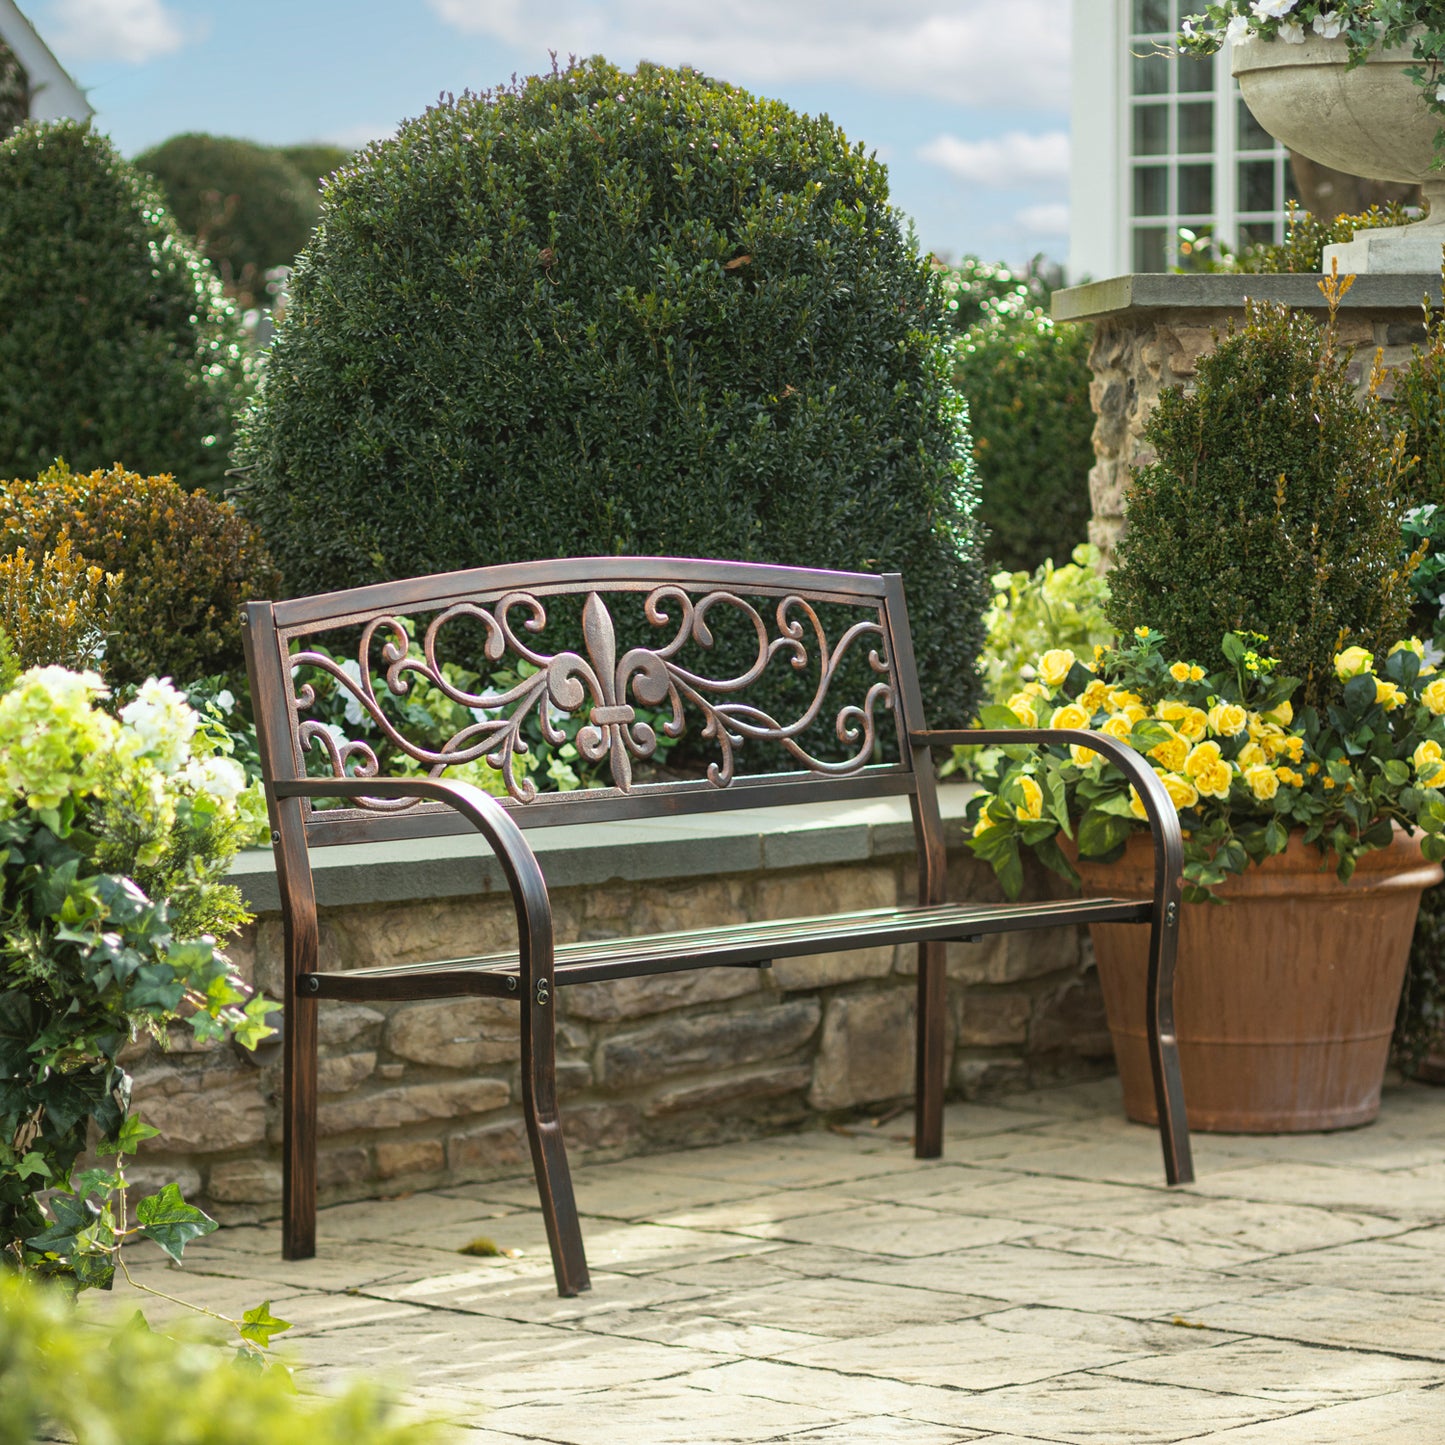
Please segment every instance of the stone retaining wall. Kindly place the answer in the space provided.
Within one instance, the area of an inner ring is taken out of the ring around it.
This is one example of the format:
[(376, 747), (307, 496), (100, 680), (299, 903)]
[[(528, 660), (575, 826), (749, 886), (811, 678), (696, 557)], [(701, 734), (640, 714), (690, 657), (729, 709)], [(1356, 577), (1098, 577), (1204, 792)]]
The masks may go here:
[[(777, 962), (771, 969), (717, 969), (563, 988), (558, 1015), (558, 1073), (565, 1131), (572, 1152), (613, 1156), (773, 1130), (900, 1103), (913, 1091), (914, 950), (888, 947)], [(521, 1095), (516, 1010), (502, 1001), (472, 999), (368, 1006), (321, 1004), (320, 1185), (324, 1200), (383, 1195), (528, 1169), (530, 1160), (516, 1102)], [(888, 904), (915, 896), (915, 876), (904, 827), (872, 830), (859, 859), (697, 875), (685, 839), (667, 838), (601, 859), (585, 857), (573, 872), (614, 868), (630, 876), (553, 888), (559, 938), (584, 938)], [(1109, 1069), (1112, 1056), (1097, 989), (1078, 930), (1068, 928), (957, 946), (950, 951), (950, 1076), (954, 1093), (966, 1097)], [(280, 1202), (280, 1049), (271, 1041), (251, 1055), (229, 1044), (195, 1047), (179, 1031), (170, 1049), (139, 1045), (132, 1059), (138, 1110), (163, 1133), (141, 1155), (142, 1182), (175, 1178), (185, 1193), (226, 1222), (275, 1216)], [(506, 946), (514, 925), (506, 896), (488, 886), (479, 897), (448, 896), (322, 907), (323, 965), (345, 968), (473, 953)], [(232, 950), (248, 976), (273, 995), (280, 993), (281, 925), (275, 910), (261, 915)], [(955, 847), (950, 862), (955, 897), (997, 897), (991, 873)], [(814, 828), (792, 852), (848, 852), (836, 830)], [(763, 850), (787, 859), (789, 836), (764, 837)], [(342, 867), (330, 892), (352, 887)]]

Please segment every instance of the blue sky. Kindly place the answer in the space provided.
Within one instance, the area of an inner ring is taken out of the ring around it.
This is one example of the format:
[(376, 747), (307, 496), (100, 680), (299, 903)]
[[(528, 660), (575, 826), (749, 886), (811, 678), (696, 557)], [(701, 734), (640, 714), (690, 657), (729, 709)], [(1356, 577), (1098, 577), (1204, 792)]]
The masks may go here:
[(894, 203), (913, 219), (925, 249), (1019, 262), (1040, 251), (1061, 259), (1067, 250), (1069, 0), (626, 0), (181, 0), (21, 0), (21, 7), (97, 108), (97, 123), (129, 155), (181, 131), (207, 131), (276, 144), (326, 139), (353, 146), (384, 135), (447, 91), (484, 88), (549, 66), (549, 52), (603, 55), (629, 68), (640, 58), (696, 67), (811, 113), (824, 112), (889, 164)]

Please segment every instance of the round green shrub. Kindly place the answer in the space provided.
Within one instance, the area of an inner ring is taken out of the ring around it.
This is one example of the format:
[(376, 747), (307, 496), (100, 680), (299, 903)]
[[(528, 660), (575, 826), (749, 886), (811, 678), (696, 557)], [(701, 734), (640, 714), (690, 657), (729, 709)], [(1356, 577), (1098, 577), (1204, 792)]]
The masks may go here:
[(319, 190), (322, 184), (351, 158), (353, 152), (348, 148), (317, 142), (278, 147), (278, 152), (300, 175)]
[(154, 176), (170, 206), (179, 226), (215, 266), (227, 285), (251, 302), (262, 292), (265, 270), (290, 265), (305, 244), (319, 212), (317, 181), (276, 149), (239, 139), (187, 132), (135, 156), (135, 165)]
[(1372, 392), (1359, 397), (1333, 332), (1282, 306), (1254, 304), (1243, 328), (1198, 362), (1196, 389), (1165, 391), (1143, 434), (1158, 460), (1137, 472), (1126, 505), (1126, 532), (1111, 583), (1110, 619), (1125, 633), (1142, 625), (1163, 631), (1173, 656), (1218, 666), (1224, 632), (1264, 633), (1283, 674), (1303, 680), (1303, 702), (1316, 705), (1332, 675), (1332, 657), (1340, 648), (1358, 643), (1381, 655), (1400, 636), (1413, 598), (1401, 551), (1401, 516), (1407, 504), (1402, 448), (1386, 443), (1381, 406)]
[(119, 456), (142, 472), (173, 472), (189, 486), (221, 487), (231, 438), (231, 413), (245, 379), (239, 325), (209, 267), (177, 234), (153, 188), (119, 157), (109, 141), (83, 126), (68, 122), (23, 126), (0, 146), (0, 476), (34, 476), (62, 454), (81, 470), (111, 465)]
[(327, 186), (320, 229), (298, 261), (261, 396), (244, 424), (239, 458), (252, 468), (241, 504), (260, 523), (291, 590), (301, 592), (530, 557), (665, 553), (904, 573), (932, 718), (959, 723), (972, 714), (986, 585), (974, 538), (974, 488), (962, 404), (950, 383), (944, 296), (888, 204), (884, 168), (831, 124), (694, 73), (643, 64), (633, 76), (597, 58), (498, 91), (445, 102), (364, 151)]
[(1089, 397), (1091, 375), (1087, 360), (1093, 331), (1083, 326), (1057, 327), (1041, 309), (994, 312), (961, 337), (956, 348), (956, 383), (967, 400), (980, 493), (980, 516), (987, 530), (986, 555), (990, 563), (1009, 571), (1030, 571), (1049, 558), (1062, 564), (1087, 531), (1091, 510), (1088, 477), (1093, 461), (1092, 438), (1094, 417)]

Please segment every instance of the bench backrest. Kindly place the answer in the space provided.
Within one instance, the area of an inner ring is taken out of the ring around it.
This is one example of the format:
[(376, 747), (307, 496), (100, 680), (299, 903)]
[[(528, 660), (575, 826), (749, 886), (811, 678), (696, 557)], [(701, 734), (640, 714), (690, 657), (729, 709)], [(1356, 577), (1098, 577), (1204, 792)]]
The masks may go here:
[[(900, 577), (685, 559), (608, 557), (502, 565), (247, 607), (245, 631), (263, 765), (271, 782), (303, 778), (309, 753), (328, 775), (362, 777), (396, 775), (381, 759), (403, 760), (408, 771), (444, 778), (448, 768), (483, 760), (507, 781), (504, 802), (522, 827), (890, 795), (910, 795), (920, 844), (931, 855), (942, 845), (929, 755), (910, 746), (909, 734), (925, 727)], [(445, 804), (368, 800), (360, 807), (319, 807), (292, 798), (272, 807), (297, 808), (311, 846), (449, 832), (465, 826)], [(565, 792), (539, 790), (519, 765), (528, 725), (556, 735), (562, 715), (583, 721), (575, 747), (609, 776), (613, 786)], [(444, 744), (409, 736), (404, 703), (417, 687), (438, 689), (465, 720)], [(659, 736), (696, 731), (711, 760), (700, 777), (646, 779)], [(760, 679), (790, 676), (797, 711), (776, 717), (756, 703)], [(512, 681), (460, 684), (446, 662), (465, 658), (471, 672), (513, 670)], [(717, 677), (713, 638), (731, 628), (731, 659), (746, 658), (741, 670)], [(347, 719), (341, 725), (318, 717), (318, 696), (347, 702)], [(818, 746), (820, 723), (833, 746)]]

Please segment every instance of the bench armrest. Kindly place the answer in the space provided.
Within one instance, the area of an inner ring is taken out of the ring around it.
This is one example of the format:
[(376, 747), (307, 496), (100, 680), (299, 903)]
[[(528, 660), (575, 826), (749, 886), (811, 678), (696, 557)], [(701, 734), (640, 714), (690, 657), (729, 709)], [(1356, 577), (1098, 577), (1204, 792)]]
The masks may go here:
[(1177, 811), (1163, 784), (1146, 758), (1128, 745), (1108, 735), (1080, 729), (1020, 728), (996, 729), (947, 729), (910, 732), (909, 741), (913, 746), (932, 749), (965, 745), (1001, 746), (1022, 744), (1077, 745), (1105, 755), (1119, 767), (1133, 784), (1143, 804), (1152, 835), (1155, 861), (1155, 900), (1162, 924), (1171, 928), (1178, 917), (1182, 893), (1183, 841)]
[(423, 778), (365, 779), (308, 778), (267, 784), (276, 799), (330, 797), (361, 800), (365, 798), (433, 800), (447, 804), (474, 826), (490, 845), (506, 877), (516, 911), (519, 930), (520, 981), (524, 990), (530, 994), (533, 976), (544, 979), (551, 974), (553, 958), (553, 916), (546, 883), (534, 853), (519, 826), (495, 797), (463, 781)]

